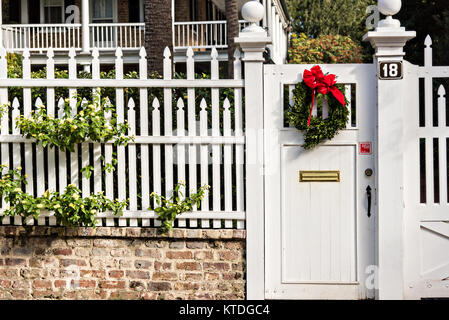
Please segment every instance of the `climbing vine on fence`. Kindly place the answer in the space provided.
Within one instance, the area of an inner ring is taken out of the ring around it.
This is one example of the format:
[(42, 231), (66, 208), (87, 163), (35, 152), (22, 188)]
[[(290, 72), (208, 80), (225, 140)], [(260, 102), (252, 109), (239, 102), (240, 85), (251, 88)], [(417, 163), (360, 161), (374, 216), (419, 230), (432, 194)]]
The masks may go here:
[[(4, 198), (8, 205), (0, 217), (2, 221), (5, 216), (20, 216), (27, 220), (30, 217), (37, 219), (42, 212), (54, 212), (54, 216), (59, 224), (70, 227), (83, 226), (95, 227), (97, 222), (95, 217), (98, 212), (112, 211), (115, 215), (121, 214), (123, 210), (127, 205), (127, 201), (111, 200), (105, 197), (102, 191), (85, 198), (80, 197), (82, 191), (72, 184), (68, 185), (62, 193), (46, 191), (42, 196), (35, 197), (21, 190), (21, 184), (26, 185), (28, 176), (21, 173), (22, 168), (18, 167), (3, 174), (0, 180), (0, 195)], [(1, 169), (3, 170), (8, 166), (0, 165)]]

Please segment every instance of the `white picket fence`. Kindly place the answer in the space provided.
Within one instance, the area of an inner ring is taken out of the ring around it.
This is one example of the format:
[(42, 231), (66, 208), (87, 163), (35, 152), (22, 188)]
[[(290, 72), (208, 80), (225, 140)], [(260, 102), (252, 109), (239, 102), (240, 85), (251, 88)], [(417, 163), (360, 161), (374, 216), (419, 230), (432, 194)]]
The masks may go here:
[[(169, 197), (172, 193), (174, 185), (181, 180), (186, 181), (188, 193), (195, 193), (200, 185), (209, 184), (211, 188), (201, 207), (180, 216), (175, 225), (179, 227), (224, 228), (245, 228), (244, 183), (244, 147), (245, 141), (242, 114), (242, 92), (244, 85), (241, 68), (240, 53), (236, 52), (234, 80), (219, 79), (218, 53), (214, 47), (211, 54), (211, 79), (195, 79), (194, 53), (190, 47), (187, 52), (187, 79), (172, 79), (172, 67), (171, 54), (167, 47), (164, 53), (164, 79), (147, 79), (147, 62), (144, 47), (140, 51), (139, 71), (141, 79), (124, 79), (122, 49), (117, 47), (115, 65), (116, 79), (100, 79), (100, 65), (98, 48), (92, 51), (92, 79), (77, 79), (77, 65), (75, 48), (69, 51), (68, 79), (55, 79), (55, 69), (52, 49), (48, 50), (47, 79), (31, 79), (30, 53), (26, 49), (23, 54), (23, 79), (7, 79), (6, 49), (0, 49), (0, 103), (12, 102), (12, 109), (2, 118), (0, 140), (1, 162), (12, 168), (22, 165), (29, 178), (26, 192), (39, 196), (47, 190), (62, 191), (70, 182), (79, 185), (84, 197), (102, 190), (102, 184), (107, 198), (123, 200), (129, 198), (129, 204), (121, 218), (108, 213), (98, 214), (99, 226), (160, 226), (155, 213), (146, 209), (150, 206), (150, 193), (155, 192)], [(129, 135), (136, 135), (135, 141), (126, 146), (113, 146), (112, 142), (104, 144), (86, 142), (77, 146), (78, 153), (68, 153), (36, 145), (33, 140), (24, 138), (15, 125), (15, 118), (22, 112), (27, 118), (35, 107), (45, 104), (47, 113), (58, 117), (62, 116), (63, 99), (55, 101), (55, 91), (57, 87), (69, 88), (70, 103), (75, 114), (77, 88), (115, 88), (117, 122), (122, 123), (127, 120), (129, 124)], [(20, 217), (5, 217), (2, 224), (20, 224), (56, 225), (56, 220), (50, 211), (41, 215), (37, 222), (31, 220), (23, 222)], [(195, 102), (196, 88), (207, 88), (211, 93), (211, 101), (202, 100), (198, 109)], [(106, 164), (111, 162), (113, 151), (117, 154), (117, 169), (113, 174), (102, 170), (102, 155)], [(8, 97), (8, 87), (23, 87), (23, 109), (17, 97)], [(133, 99), (125, 100), (125, 88), (138, 88), (140, 104), (136, 105)], [(226, 98), (220, 106), (220, 92), (221, 88), (233, 88), (234, 96), (232, 103)], [(32, 101), (32, 88), (46, 87), (46, 99)], [(173, 88), (185, 88), (187, 95), (172, 106)], [(150, 101), (148, 95), (148, 88), (163, 88), (163, 97)], [(94, 171), (88, 180), (78, 169), (93, 163)], [(8, 204), (2, 201), (2, 209)]]

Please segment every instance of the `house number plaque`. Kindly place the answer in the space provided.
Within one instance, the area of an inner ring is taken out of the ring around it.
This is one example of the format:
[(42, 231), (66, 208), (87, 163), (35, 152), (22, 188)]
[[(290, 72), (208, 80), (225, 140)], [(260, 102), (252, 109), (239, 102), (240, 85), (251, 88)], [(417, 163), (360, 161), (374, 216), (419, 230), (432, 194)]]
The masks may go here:
[(300, 171), (299, 174), (299, 182), (340, 182), (340, 171)]
[(403, 69), (402, 62), (400, 61), (391, 61), (389, 62), (385, 61), (379, 63), (379, 79), (384, 80), (398, 80), (403, 78)]

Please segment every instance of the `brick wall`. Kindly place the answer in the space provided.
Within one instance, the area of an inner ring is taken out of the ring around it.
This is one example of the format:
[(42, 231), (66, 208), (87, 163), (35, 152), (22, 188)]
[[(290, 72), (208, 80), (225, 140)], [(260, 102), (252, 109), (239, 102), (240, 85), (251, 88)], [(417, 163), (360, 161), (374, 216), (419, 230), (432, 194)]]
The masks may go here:
[(0, 227), (0, 299), (245, 299), (245, 230), (194, 230), (176, 229), (165, 236), (158, 234), (158, 229), (148, 228), (92, 228), (10, 227)]

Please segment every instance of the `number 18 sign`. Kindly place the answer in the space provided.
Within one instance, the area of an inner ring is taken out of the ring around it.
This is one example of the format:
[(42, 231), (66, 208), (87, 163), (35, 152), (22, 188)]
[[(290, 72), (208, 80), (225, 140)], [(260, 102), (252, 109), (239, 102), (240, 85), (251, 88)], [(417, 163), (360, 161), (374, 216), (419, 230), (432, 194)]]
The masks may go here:
[(400, 61), (394, 61), (386, 62), (388, 61), (384, 61), (379, 63), (379, 79), (384, 80), (395, 80), (402, 79), (403, 77), (403, 73), (402, 62)]

